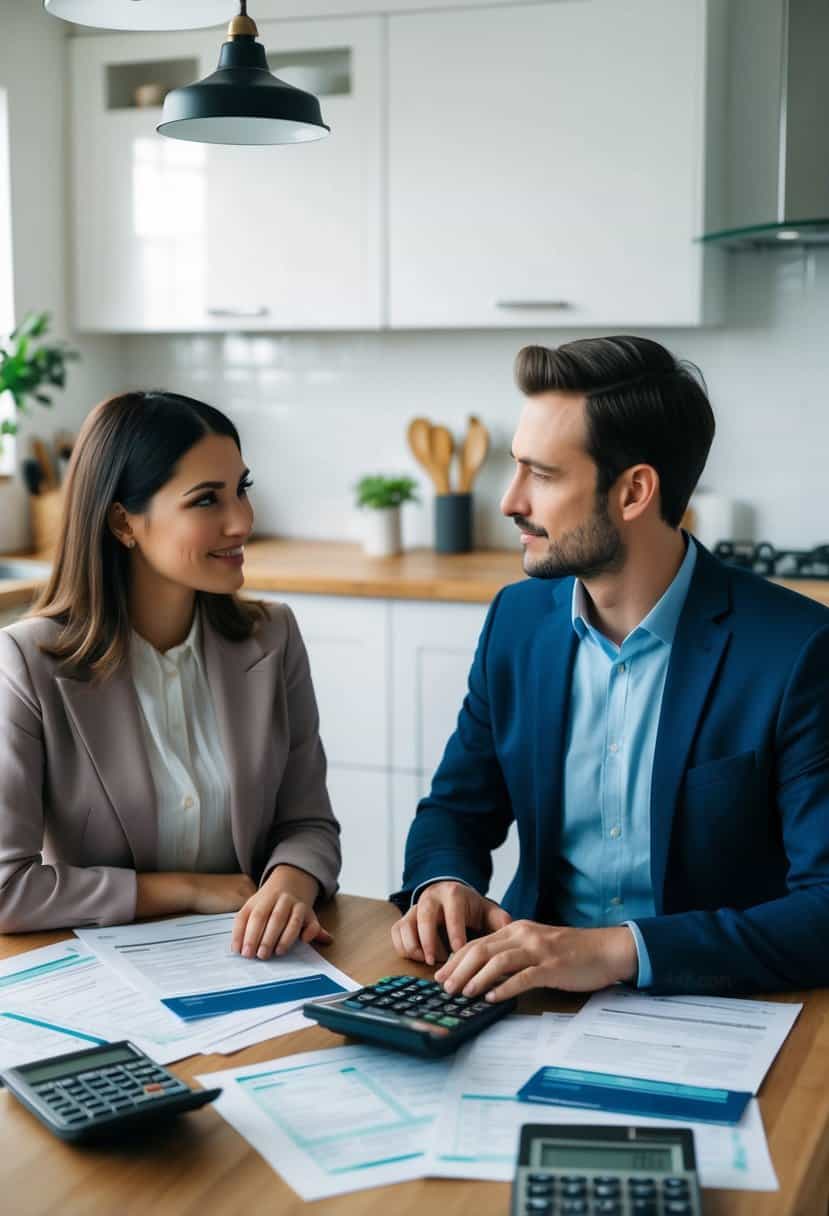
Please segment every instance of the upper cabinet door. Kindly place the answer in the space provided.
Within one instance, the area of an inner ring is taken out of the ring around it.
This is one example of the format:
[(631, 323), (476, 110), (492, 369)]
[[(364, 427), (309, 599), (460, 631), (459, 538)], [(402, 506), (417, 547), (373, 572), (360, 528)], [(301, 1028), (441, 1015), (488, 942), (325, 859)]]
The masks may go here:
[(382, 18), (374, 17), (303, 22), (264, 22), (258, 27), (275, 72), (288, 81), (318, 94), (331, 134), (317, 143), (260, 147), (222, 147), (166, 139), (156, 133), (162, 109), (136, 106), (136, 88), (148, 84), (176, 87), (214, 72), (224, 32), (102, 36), (73, 38), (74, 274), (75, 323), (79, 330), (112, 331), (362, 329), (379, 328), (381, 318), (382, 181)]
[(381, 63), (382, 18), (372, 17), (302, 22), (261, 22), (259, 28), (274, 74), (317, 95), (331, 134), (317, 142), (271, 148), (208, 147), (207, 229), (210, 255), (207, 270), (206, 327), (225, 329), (240, 321), (250, 329), (372, 329), (381, 325), (382, 180), (381, 169), (383, 95)]
[(693, 239), (702, 231), (705, 94), (705, 6), (702, 0), (561, 0), (551, 3), (494, 9), (422, 13), (389, 17), (389, 146), (390, 320), (393, 327), (648, 325), (698, 324), (703, 318), (703, 254)]
[(201, 328), (205, 302), (207, 185), (204, 146), (165, 139), (155, 133), (162, 116), (160, 105), (137, 106), (136, 91), (144, 85), (178, 86), (199, 78), (211, 40), (200, 34), (83, 36), (70, 39), (72, 60), (73, 252), (74, 325), (81, 331), (143, 331)]

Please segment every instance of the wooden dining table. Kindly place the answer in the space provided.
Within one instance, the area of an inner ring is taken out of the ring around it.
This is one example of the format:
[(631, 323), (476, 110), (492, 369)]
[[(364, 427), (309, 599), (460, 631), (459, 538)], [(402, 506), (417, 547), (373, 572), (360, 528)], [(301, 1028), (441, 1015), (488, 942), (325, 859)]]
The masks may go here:
[[(256, 1216), (261, 1214), (353, 1216), (504, 1216), (510, 1209), (510, 1185), (483, 1181), (428, 1179), (365, 1190), (306, 1204), (212, 1106), (115, 1143), (75, 1148), (56, 1139), (5, 1090), (0, 1095), (0, 1213), (7, 1216)], [(774, 1192), (705, 1189), (702, 1196), (704, 1216), (827, 1216), (829, 1178), (829, 989), (775, 995), (766, 999), (803, 1002), (803, 1009), (759, 1091), (759, 1103), (780, 1188)], [(428, 976), (431, 970), (395, 957), (389, 931), (398, 914), (390, 903), (340, 894), (323, 907), (320, 918), (334, 939), (325, 956), (359, 982), (370, 983), (391, 972)], [(194, 1056), (170, 1067), (189, 1083), (199, 1074), (342, 1044), (343, 1039), (319, 1027), (311, 1027), (252, 1046), (231, 1056)], [(545, 989), (521, 999), (521, 1013), (576, 1012), (585, 998)], [(69, 937), (58, 932), (0, 937), (1, 958)]]

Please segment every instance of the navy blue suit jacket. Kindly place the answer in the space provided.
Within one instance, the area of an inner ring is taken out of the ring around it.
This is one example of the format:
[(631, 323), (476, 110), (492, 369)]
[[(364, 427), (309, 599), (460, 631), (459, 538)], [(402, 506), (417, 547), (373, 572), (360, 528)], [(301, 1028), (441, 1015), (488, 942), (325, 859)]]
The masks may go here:
[[(637, 920), (650, 954), (656, 992), (751, 992), (829, 985), (829, 609), (751, 574), (725, 566), (700, 546), (694, 575), (676, 633), (665, 686), (652, 773), (651, 869), (656, 915)], [(550, 581), (531, 579), (503, 588), (490, 607), (470, 673), (468, 693), (427, 797), (421, 801), (407, 840), (403, 889), (392, 898), (404, 909), (418, 884), (451, 873), (485, 894), (491, 875), (491, 856), (515, 819), (520, 843), (519, 867), (502, 903), (513, 917), (558, 923), (552, 877), (560, 837), (564, 752), (572, 670), (577, 640), (571, 622), (572, 578)]]

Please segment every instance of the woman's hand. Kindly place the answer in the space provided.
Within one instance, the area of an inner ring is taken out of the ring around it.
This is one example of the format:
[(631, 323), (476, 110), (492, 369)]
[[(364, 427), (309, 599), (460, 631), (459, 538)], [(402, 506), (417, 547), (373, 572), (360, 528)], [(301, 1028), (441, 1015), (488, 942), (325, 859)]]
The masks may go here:
[(332, 942), (331, 935), (321, 926), (312, 906), (320, 890), (317, 880), (303, 870), (287, 865), (278, 865), (262, 887), (247, 899), (235, 919), (230, 949), (247, 957), (269, 958), (274, 954), (281, 955), (287, 953), (298, 939), (308, 943), (315, 941), (325, 944)]
[(256, 891), (256, 884), (246, 874), (193, 874), (193, 912), (207, 914), (237, 912)]

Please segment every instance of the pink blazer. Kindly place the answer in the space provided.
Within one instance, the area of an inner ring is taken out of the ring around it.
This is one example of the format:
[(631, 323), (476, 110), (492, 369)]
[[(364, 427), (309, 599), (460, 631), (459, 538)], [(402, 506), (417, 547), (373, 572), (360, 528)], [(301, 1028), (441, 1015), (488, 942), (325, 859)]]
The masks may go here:
[[(131, 674), (126, 666), (101, 684), (57, 674), (57, 661), (39, 651), (38, 643), (56, 636), (55, 622), (32, 617), (0, 630), (0, 933), (122, 923), (135, 918), (136, 873), (157, 870), (156, 800)], [(340, 867), (339, 829), (326, 790), (326, 761), (318, 729), (318, 715), (306, 651), (291, 610), (275, 603), (249, 639), (235, 643), (220, 636), (202, 615), (205, 664), (230, 777), (232, 834), (240, 870), (258, 881), (277, 863), (290, 863), (316, 876), (326, 897), (335, 891)]]

